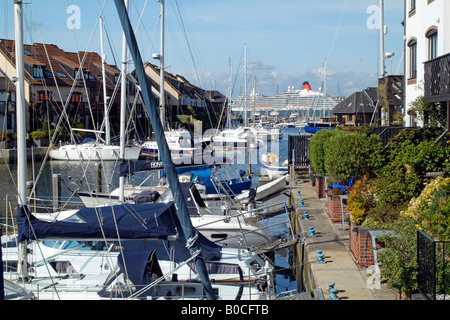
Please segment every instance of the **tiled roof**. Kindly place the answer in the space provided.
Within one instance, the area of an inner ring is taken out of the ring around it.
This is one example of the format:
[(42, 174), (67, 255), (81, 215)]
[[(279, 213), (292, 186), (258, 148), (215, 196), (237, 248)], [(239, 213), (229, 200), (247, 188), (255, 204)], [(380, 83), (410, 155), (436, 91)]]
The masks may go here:
[(376, 88), (368, 88), (360, 92), (356, 92), (354, 93), (338, 104), (337, 104), (333, 110), (333, 114), (346, 114), (367, 113), (371, 113), (374, 111), (374, 107), (376, 103), (377, 97)]
[[(80, 59), (83, 64), (83, 72), (89, 72), (93, 78), (85, 80), (93, 85), (95, 81), (102, 81), (101, 62), (101, 58), (99, 54), (92, 52), (81, 52), (77, 53), (71, 52), (66, 52), (55, 45), (49, 44), (36, 43), (32, 45), (24, 45), (25, 52), (24, 57), (24, 62), (29, 65), (38, 66), (49, 72), (54, 71), (56, 81), (59, 86), (73, 86), (75, 71), (80, 68)], [(13, 65), (15, 65), (15, 56), (14, 58), (15, 45), (14, 40), (0, 39), (0, 52), (4, 54)], [(106, 64), (105, 68), (110, 74), (115, 75), (121, 72), (113, 66)], [(115, 86), (114, 77), (108, 78), (107, 74), (107, 87), (112, 90)], [(38, 80), (33, 79), (32, 76), (26, 73), (26, 80), (30, 83), (38, 84), (43, 82)], [(54, 80), (46, 76), (45, 81), (48, 85), (54, 85)], [(83, 85), (76, 82), (77, 86)]]

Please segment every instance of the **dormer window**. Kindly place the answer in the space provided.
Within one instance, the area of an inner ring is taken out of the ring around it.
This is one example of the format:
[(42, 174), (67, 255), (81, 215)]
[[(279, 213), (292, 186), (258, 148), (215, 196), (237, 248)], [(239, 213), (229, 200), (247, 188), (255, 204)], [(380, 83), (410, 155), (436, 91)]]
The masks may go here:
[(87, 80), (91, 80), (91, 81), (95, 80), (94, 76), (91, 76), (93, 75), (89, 72), (85, 72), (85, 79)]
[(56, 74), (57, 74), (59, 78), (64, 79), (66, 79), (67, 78), (65, 74), (63, 72), (57, 71), (56, 70)]
[(33, 66), (33, 79), (37, 80), (41, 80), (44, 79), (44, 76), (42, 67), (38, 66)]
[(82, 70), (76, 69), (75, 72), (76, 79), (75, 80), (80, 83), (81, 83), (85, 82), (83, 80), (83, 74)]

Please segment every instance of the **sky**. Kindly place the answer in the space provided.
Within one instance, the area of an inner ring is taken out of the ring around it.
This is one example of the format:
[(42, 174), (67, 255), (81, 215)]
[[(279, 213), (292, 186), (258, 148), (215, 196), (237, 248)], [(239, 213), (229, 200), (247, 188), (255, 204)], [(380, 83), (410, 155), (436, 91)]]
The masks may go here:
[[(216, 89), (234, 99), (246, 90), (248, 95), (255, 85), (257, 93), (270, 96), (287, 91), (289, 86), (299, 90), (304, 81), (309, 81), (313, 90), (324, 90), (326, 65), (326, 90), (328, 94), (347, 96), (370, 86), (376, 86), (380, 71), (379, 0), (210, 0), (165, 0), (165, 65), (168, 72), (182, 75), (192, 83), (204, 89)], [(104, 45), (107, 63), (121, 65), (122, 30), (115, 5), (113, 0), (31, 0), (24, 6), (24, 39), (26, 44), (43, 43), (54, 44), (67, 52), (84, 51), (101, 52), (98, 18), (101, 14), (105, 22), (105, 38)], [(152, 53), (160, 53), (160, 3), (155, 0), (130, 0), (130, 17), (135, 29), (143, 60), (159, 65), (159, 61), (152, 59)], [(388, 30), (385, 36), (385, 51), (396, 54), (386, 61), (386, 71), (390, 74), (403, 74), (403, 28), (401, 24), (404, 17), (403, 0), (389, 0), (384, 3), (385, 24)], [(0, 7), (2, 18), (0, 25), (0, 38), (12, 39), (14, 35), (13, 0), (2, 0)], [(245, 85), (245, 69), (247, 81)]]

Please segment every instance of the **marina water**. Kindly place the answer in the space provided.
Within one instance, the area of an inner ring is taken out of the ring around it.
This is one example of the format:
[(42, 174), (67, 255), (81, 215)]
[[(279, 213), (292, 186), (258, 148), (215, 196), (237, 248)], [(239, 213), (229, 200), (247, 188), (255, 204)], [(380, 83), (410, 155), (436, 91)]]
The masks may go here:
[[(53, 194), (52, 185), (53, 175), (59, 174), (61, 178), (61, 204), (66, 208), (73, 208), (82, 207), (82, 201), (72, 194), (78, 189), (93, 192), (96, 187), (95, 182), (98, 163), (94, 162), (49, 161), (45, 163), (37, 161), (29, 163), (27, 169), (27, 181), (35, 181), (38, 176), (35, 188), (38, 200), (30, 203), (30, 207), (35, 207), (38, 211), (43, 212), (44, 208), (51, 208)], [(15, 164), (5, 164), (3, 161), (0, 165), (0, 215), (3, 232), (7, 231), (5, 224), (12, 226), (12, 218), (15, 214), (17, 203), (17, 189), (16, 185), (17, 175)], [(280, 164), (288, 158), (288, 135), (299, 135), (299, 128), (282, 128), (283, 138), (278, 142), (267, 142), (263, 147), (251, 151), (251, 173), (259, 174), (262, 168), (261, 155), (268, 152), (273, 152), (278, 155)], [(292, 270), (294, 270), (292, 254), (288, 249), (282, 249), (276, 254), (275, 263), (277, 267), (276, 288), (277, 292), (297, 290), (297, 284)], [(118, 187), (120, 164), (112, 161), (102, 162), (102, 190), (97, 191), (109, 192)], [(248, 172), (247, 151), (239, 150), (233, 153), (234, 159), (233, 164), (225, 165), (218, 172), (226, 179), (228, 174), (236, 173), (240, 170)], [(155, 172), (149, 180), (148, 173), (136, 173), (130, 182), (136, 185), (142, 183), (145, 179), (144, 185), (156, 185), (159, 175)], [(276, 236), (288, 235), (288, 230), (281, 225), (269, 230)], [(288, 196), (281, 195), (275, 199), (269, 200), (273, 203), (289, 202)], [(253, 176), (251, 185), (255, 187), (265, 182), (260, 182), (258, 176)], [(280, 219), (285, 220), (289, 218), (283, 215), (272, 219)], [(11, 231), (11, 226), (8, 230)]]

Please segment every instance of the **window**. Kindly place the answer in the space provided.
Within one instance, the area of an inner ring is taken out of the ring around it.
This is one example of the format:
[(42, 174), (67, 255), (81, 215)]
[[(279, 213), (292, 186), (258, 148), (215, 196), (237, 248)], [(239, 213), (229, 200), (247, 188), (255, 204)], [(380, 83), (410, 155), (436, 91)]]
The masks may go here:
[(428, 59), (431, 60), (436, 58), (437, 56), (437, 30), (435, 29), (431, 29), (426, 35), (426, 36), (428, 40)]
[(408, 43), (409, 51), (409, 79), (416, 79), (417, 77), (417, 40), (413, 39)]
[(71, 97), (71, 102), (74, 103), (80, 103), (82, 99), (82, 94), (79, 92), (74, 92)]
[(83, 70), (76, 69), (75, 72), (76, 81), (79, 83), (83, 83), (84, 82), (83, 77), (83, 72), (82, 72)]
[(59, 78), (63, 79), (67, 78), (65, 74), (62, 72), (58, 71), (54, 72), (57, 74)]
[(31, 57), (32, 55), (32, 54), (28, 49), (24, 49), (24, 54)]
[(38, 91), (36, 95), (37, 95), (37, 101), (40, 102), (47, 101), (51, 101), (52, 99), (52, 93), (47, 91)]
[(416, 0), (410, 0), (410, 11), (412, 11), (416, 9)]
[(39, 79), (39, 80), (44, 78), (43, 71), (43, 69), (39, 66), (33, 66), (33, 79)]
[(48, 79), (52, 79), (53, 77), (52, 73), (49, 71), (44, 69), (43, 72), (43, 73), (45, 77), (46, 78)]

